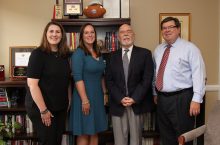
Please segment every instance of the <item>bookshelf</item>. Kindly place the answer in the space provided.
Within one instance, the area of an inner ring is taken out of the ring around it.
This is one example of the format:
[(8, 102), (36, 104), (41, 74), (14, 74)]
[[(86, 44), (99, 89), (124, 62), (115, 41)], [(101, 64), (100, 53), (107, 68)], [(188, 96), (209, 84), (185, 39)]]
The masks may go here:
[[(79, 19), (52, 19), (51, 21), (59, 22), (64, 28), (66, 32), (67, 33), (71, 33), (69, 34), (67, 34), (67, 41), (72, 50), (73, 49), (77, 47), (78, 43), (77, 41), (79, 37), (79, 34), (81, 26), (87, 23), (90, 23), (94, 25), (96, 29), (97, 35), (97, 40), (99, 41), (103, 41), (100, 43), (105, 43), (106, 39), (107, 35), (108, 36), (109, 44), (108, 42), (109, 47), (105, 47), (108, 48), (105, 50), (109, 50), (114, 43), (114, 47), (111, 48), (116, 48), (118, 45), (119, 44), (115, 41), (115, 44), (114, 42), (110, 40), (114, 40), (116, 39), (111, 39), (117, 37), (116, 31), (117, 32), (120, 25), (125, 24), (130, 24), (130, 18), (103, 18), (93, 19), (81, 18)], [(74, 34), (70, 34), (72, 33), (74, 33)]]
[(93, 19), (81, 18), (79, 19), (52, 19), (51, 21), (59, 22), (64, 28), (66, 32), (79, 32), (81, 26), (87, 23), (90, 23), (94, 25), (96, 29), (97, 33), (98, 40), (99, 39), (104, 39), (105, 33), (111, 31), (117, 31), (120, 25), (125, 24), (130, 24), (130, 18), (105, 18)]
[(14, 131), (11, 137), (4, 137), (4, 140), (9, 144), (27, 142), (32, 143), (37, 140), (36, 135), (33, 133), (28, 133), (27, 130), (28, 127), (26, 126), (27, 120), (24, 102), (26, 93), (25, 84), (26, 86), (26, 80), (23, 80), (13, 81), (9, 79), (7, 79), (3, 81), (0, 81), (0, 88), (5, 89), (5, 90), (7, 93), (7, 97), (9, 98), (8, 102), (10, 102), (10, 99), (13, 95), (17, 95), (16, 104), (10, 104), (9, 106), (5, 107), (0, 107), (0, 120), (5, 123), (12, 123), (13, 125), (13, 121), (15, 121), (21, 123), (22, 126), (21, 129), (17, 130)]

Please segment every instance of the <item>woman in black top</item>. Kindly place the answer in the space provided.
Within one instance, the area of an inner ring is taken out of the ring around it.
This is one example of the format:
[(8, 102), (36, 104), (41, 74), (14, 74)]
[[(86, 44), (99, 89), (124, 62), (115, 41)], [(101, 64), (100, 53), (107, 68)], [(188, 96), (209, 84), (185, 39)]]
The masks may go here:
[(40, 46), (32, 52), (29, 59), (27, 75), (27, 94), (25, 104), (28, 115), (33, 123), (34, 129), (36, 130), (39, 140), (42, 145), (60, 145), (62, 140), (62, 134), (65, 128), (65, 122), (67, 111), (68, 106), (70, 99), (71, 94), (70, 89), (70, 68), (68, 59), (69, 53), (65, 31), (61, 25), (55, 22), (49, 22), (46, 26), (44, 30), (43, 37)]

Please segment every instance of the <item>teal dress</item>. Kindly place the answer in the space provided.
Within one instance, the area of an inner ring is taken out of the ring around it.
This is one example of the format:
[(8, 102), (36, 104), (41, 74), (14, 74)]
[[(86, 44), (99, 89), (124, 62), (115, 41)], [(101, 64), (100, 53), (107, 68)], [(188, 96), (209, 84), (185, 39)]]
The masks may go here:
[(94, 59), (91, 55), (86, 55), (82, 49), (79, 48), (73, 53), (72, 58), (72, 65), (73, 77), (75, 82), (83, 80), (84, 83), (87, 96), (90, 102), (90, 111), (89, 115), (84, 115), (82, 111), (82, 103), (80, 97), (76, 88), (74, 88), (73, 93), (72, 104), (70, 114), (70, 125), (69, 123), (70, 131), (75, 135), (92, 135), (103, 131), (107, 129), (107, 116), (105, 112), (104, 103), (104, 95), (103, 93), (101, 80), (105, 67), (105, 65), (102, 57), (98, 57), (100, 58), (98, 60)]

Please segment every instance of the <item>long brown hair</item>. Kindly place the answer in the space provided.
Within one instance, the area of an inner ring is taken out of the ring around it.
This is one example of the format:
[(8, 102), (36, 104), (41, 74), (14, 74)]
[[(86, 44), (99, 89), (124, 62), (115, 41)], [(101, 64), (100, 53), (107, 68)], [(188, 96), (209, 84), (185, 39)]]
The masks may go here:
[(40, 46), (38, 47), (42, 50), (48, 53), (51, 53), (51, 48), (49, 43), (47, 39), (47, 32), (49, 28), (51, 25), (55, 25), (59, 27), (61, 29), (62, 37), (58, 45), (58, 55), (62, 57), (67, 57), (69, 54), (69, 49), (67, 44), (67, 40), (65, 31), (61, 24), (60, 24), (56, 22), (49, 22), (46, 26), (44, 30)]
[(93, 48), (92, 49), (94, 50), (98, 57), (101, 55), (100, 51), (97, 46), (97, 33), (95, 28), (91, 23), (87, 23), (83, 25), (80, 30), (79, 47), (78, 45), (78, 47), (82, 49), (86, 54), (91, 55), (91, 54), (88, 49), (85, 45), (83, 39), (83, 35), (86, 27), (88, 26), (92, 26), (95, 32), (95, 40), (93, 44)]

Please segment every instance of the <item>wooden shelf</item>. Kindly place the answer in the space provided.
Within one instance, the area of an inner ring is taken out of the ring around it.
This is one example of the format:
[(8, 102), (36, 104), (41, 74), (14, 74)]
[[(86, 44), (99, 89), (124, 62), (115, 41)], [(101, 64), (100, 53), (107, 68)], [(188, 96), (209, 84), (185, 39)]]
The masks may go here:
[(14, 81), (9, 79), (7, 79), (3, 81), (0, 81), (0, 87), (25, 87), (26, 81), (27, 80), (18, 80)]
[(16, 106), (14, 107), (9, 107), (11, 108), (5, 107), (0, 107), (0, 111), (1, 113), (0, 114), (3, 114), (14, 113), (12, 114), (17, 113), (23, 113), (21, 112), (26, 113), (25, 107), (23, 106)]
[(111, 26), (109, 27), (115, 26), (119, 26), (126, 23), (126, 24), (130, 24), (130, 18), (106, 18), (92, 19), (84, 18), (80, 18), (78, 19), (52, 19), (51, 21), (59, 22), (61, 24), (65, 27), (65, 26), (69, 26), (73, 27), (76, 26), (80, 27), (84, 24), (89, 23), (94, 24), (92, 25), (102, 27)]
[(4, 140), (29, 140), (36, 141), (37, 139), (36, 134), (34, 133), (19, 133), (12, 135), (12, 137), (4, 137)]

